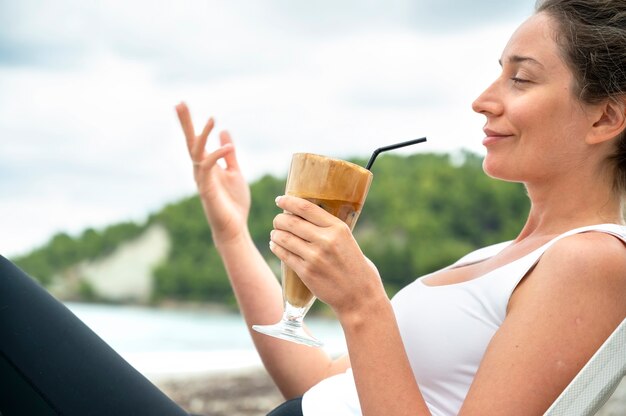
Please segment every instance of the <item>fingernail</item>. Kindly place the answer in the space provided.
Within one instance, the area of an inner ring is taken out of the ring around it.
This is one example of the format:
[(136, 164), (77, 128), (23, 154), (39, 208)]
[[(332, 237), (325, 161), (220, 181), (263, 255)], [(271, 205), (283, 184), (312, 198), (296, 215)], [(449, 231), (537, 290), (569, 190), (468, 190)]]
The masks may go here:
[(270, 250), (274, 251), (273, 250), (275, 246), (275, 243), (272, 241), (271, 242), (270, 240), (269, 245)]
[(282, 194), (281, 196), (277, 196), (275, 199), (275, 202), (277, 205), (282, 197)]

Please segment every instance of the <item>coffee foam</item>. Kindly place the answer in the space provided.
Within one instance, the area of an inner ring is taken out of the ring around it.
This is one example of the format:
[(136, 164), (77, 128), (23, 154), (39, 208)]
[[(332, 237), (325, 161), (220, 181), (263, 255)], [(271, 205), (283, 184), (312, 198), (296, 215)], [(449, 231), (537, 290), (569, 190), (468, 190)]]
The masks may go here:
[(367, 194), (367, 190), (372, 180), (373, 176), (369, 170), (349, 162), (309, 153), (298, 153), (293, 156), (290, 172), (298, 172), (296, 176), (288, 175), (286, 193), (305, 198), (315, 198), (355, 202), (362, 206)]

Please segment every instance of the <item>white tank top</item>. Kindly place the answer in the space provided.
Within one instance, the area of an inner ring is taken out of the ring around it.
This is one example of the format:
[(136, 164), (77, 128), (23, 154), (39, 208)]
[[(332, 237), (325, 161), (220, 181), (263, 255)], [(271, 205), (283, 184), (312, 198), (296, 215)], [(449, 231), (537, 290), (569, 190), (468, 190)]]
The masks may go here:
[[(603, 224), (574, 229), (557, 237), (523, 257), (471, 280), (459, 283), (440, 286), (428, 286), (419, 279), (405, 287), (393, 297), (392, 303), (405, 348), (418, 385), (433, 416), (449, 416), (457, 414), (465, 398), (489, 342), (504, 320), (509, 299), (516, 286), (549, 247), (560, 239), (573, 234), (589, 231), (597, 231), (612, 234), (626, 242), (626, 227), (613, 224)], [(351, 369), (344, 373), (325, 379), (304, 394), (302, 404), (303, 416), (361, 416), (359, 401)], [(505, 242), (477, 250), (465, 256), (449, 267), (458, 267), (482, 261), (494, 256), (511, 242)]]

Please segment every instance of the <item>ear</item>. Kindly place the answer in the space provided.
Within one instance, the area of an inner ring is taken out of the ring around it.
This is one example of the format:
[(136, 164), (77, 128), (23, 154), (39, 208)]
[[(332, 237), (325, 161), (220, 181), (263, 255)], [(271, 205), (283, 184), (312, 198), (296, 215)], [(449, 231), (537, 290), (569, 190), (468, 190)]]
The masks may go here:
[(598, 107), (598, 111), (595, 113), (596, 119), (587, 137), (587, 144), (597, 144), (615, 138), (626, 129), (626, 97), (619, 99), (610, 99)]

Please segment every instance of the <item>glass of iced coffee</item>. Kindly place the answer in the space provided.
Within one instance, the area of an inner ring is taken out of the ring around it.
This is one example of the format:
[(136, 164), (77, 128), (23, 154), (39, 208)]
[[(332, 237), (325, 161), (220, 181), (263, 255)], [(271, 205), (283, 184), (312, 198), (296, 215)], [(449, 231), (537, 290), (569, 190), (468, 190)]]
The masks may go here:
[[(343, 221), (353, 229), (365, 201), (373, 176), (369, 170), (355, 164), (345, 161), (308, 153), (298, 153), (293, 155), (286, 185), (286, 194), (304, 198), (316, 204)], [(281, 321), (273, 325), (254, 325), (253, 329), (262, 333), (306, 345), (318, 347), (323, 344), (307, 333), (303, 326), (303, 318), (315, 300), (314, 296), (294, 271), (282, 263), (282, 284), (285, 309)]]

